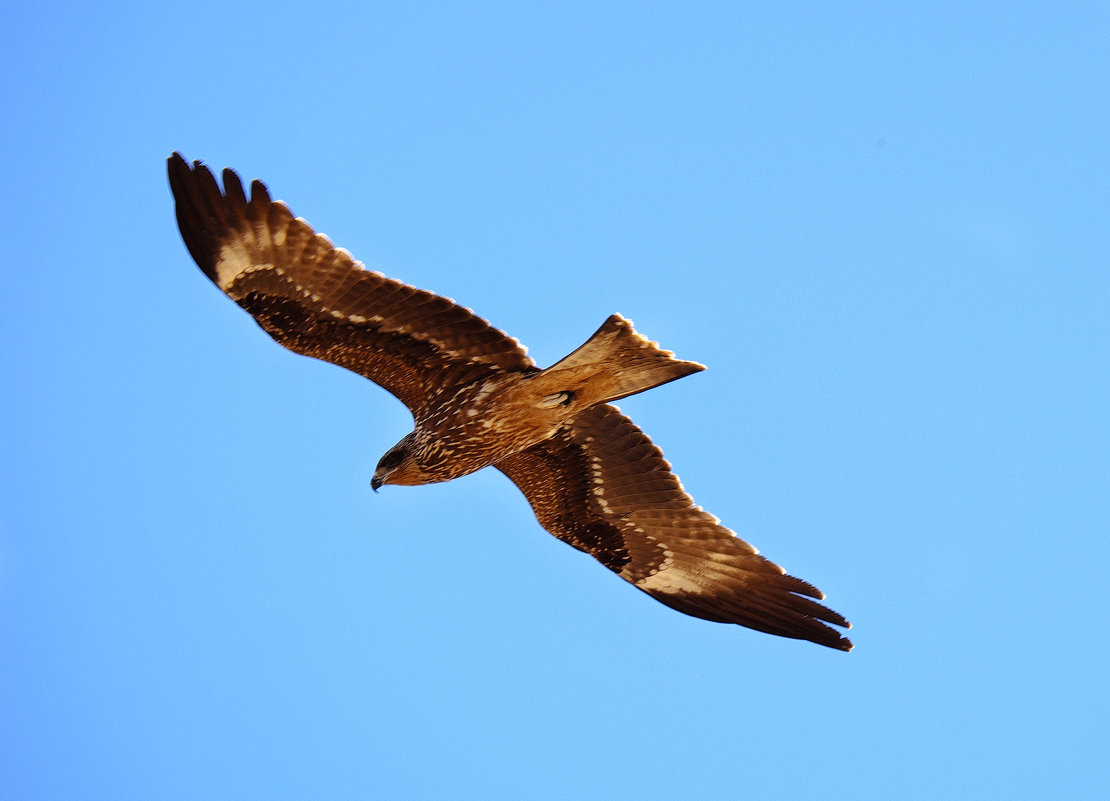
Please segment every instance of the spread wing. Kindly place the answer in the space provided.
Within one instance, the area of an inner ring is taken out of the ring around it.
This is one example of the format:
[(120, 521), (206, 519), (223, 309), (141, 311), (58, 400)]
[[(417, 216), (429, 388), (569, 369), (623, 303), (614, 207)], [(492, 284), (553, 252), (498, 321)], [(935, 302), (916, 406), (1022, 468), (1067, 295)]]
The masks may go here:
[(613, 406), (603, 405), (589, 409), (553, 438), (496, 464), (524, 492), (541, 525), (556, 537), (589, 554), (640, 589), (678, 611), (712, 621), (734, 623), (776, 635), (804, 639), (847, 652), (853, 644), (828, 625), (851, 627), (842, 616), (816, 602), (825, 595), (805, 581), (792, 577), (692, 502), (660, 451), (640, 429)]
[(263, 183), (254, 180), (248, 201), (238, 176), (231, 170), (223, 171), (223, 193), (208, 168), (174, 153), (168, 161), (169, 182), (175, 199), (179, 229), (189, 251), (203, 272), (224, 292), (247, 311), (272, 338), (294, 352), (332, 362), (367, 377), (396, 396), (419, 418), (437, 394), (498, 372), (536, 369), (521, 344), (449, 299), (413, 287), (368, 270), (290, 211), (281, 201), (272, 201)]

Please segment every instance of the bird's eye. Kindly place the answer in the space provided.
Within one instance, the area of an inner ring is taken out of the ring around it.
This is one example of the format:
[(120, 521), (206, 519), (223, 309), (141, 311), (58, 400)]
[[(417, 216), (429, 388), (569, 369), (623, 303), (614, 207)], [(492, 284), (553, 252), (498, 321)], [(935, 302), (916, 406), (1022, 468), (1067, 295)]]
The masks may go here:
[(379, 467), (390, 471), (400, 465), (404, 457), (404, 452), (399, 449), (388, 452), (383, 456), (379, 463)]

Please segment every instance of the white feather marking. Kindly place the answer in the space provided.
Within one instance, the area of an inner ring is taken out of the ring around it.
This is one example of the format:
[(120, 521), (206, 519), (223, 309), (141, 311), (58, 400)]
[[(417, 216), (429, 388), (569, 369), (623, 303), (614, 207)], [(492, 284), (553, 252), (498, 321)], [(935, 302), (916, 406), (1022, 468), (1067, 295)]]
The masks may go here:
[(560, 392), (546, 396), (538, 402), (537, 407), (545, 409), (554, 408), (563, 405), (567, 402), (569, 395), (565, 392)]
[(669, 569), (670, 560), (666, 560), (656, 573), (640, 580), (637, 584), (641, 589), (675, 594), (680, 592), (695, 593), (703, 593), (703, 588), (693, 576)]
[(470, 403), (475, 406), (484, 400), (494, 388), (498, 382), (491, 380), (486, 380), (479, 389), (478, 393), (471, 399)]
[(242, 241), (237, 239), (224, 244), (215, 262), (215, 272), (217, 283), (223, 291), (228, 292), (235, 281), (242, 275), (262, 270), (274, 270), (274, 265), (270, 263), (253, 264), (250, 254)]

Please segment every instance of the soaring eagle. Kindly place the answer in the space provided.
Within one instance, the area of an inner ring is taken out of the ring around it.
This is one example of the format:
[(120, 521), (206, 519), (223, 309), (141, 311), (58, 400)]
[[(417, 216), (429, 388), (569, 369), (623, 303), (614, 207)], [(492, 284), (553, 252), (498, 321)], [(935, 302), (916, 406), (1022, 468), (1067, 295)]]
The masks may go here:
[(207, 167), (174, 153), (167, 161), (179, 228), (187, 249), (206, 276), (253, 317), (270, 336), (289, 350), (343, 366), (382, 386), (409, 407), (416, 425), (378, 463), (370, 485), (419, 485), (450, 480), (492, 465), (508, 476), (525, 495), (541, 525), (557, 538), (588, 554), (639, 589), (682, 613), (848, 651), (853, 644), (830, 626), (851, 627), (844, 617), (816, 602), (825, 596), (811, 584), (787, 574), (693, 502), (656, 445), (611, 402), (704, 369), (700, 364), (679, 360), (636, 332), (628, 320), (613, 314), (582, 346), (549, 368), (539, 369), (518, 342), (455, 302), (368, 270), (269, 195), (264, 183), (253, 181), (249, 200), (235, 171), (223, 170), (223, 191)]

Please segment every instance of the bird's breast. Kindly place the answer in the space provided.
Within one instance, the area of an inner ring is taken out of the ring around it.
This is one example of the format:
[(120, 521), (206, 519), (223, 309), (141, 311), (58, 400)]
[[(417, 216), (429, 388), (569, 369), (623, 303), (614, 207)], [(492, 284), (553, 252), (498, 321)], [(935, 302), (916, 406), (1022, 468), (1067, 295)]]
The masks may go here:
[(421, 467), (430, 474), (452, 478), (464, 475), (490, 465), (553, 436), (566, 421), (568, 412), (561, 404), (553, 403), (549, 395), (538, 396), (524, 374), (513, 373), (482, 380), (461, 389), (417, 423), (415, 448)]

